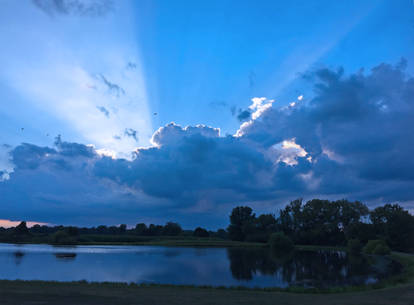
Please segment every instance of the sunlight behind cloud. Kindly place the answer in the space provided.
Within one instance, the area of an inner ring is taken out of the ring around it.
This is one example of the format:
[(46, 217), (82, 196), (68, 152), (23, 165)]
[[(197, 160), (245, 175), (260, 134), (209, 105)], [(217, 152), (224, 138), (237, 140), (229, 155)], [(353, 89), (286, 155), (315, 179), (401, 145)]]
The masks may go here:
[[(144, 79), (137, 46), (130, 45), (129, 36), (134, 37), (134, 29), (127, 24), (120, 22), (123, 31), (123, 35), (117, 35), (118, 31), (112, 28), (114, 20), (121, 21), (117, 15), (83, 21), (85, 33), (77, 31), (77, 19), (82, 17), (70, 17), (52, 18), (33, 7), (26, 7), (20, 14), (33, 14), (31, 22), (15, 24), (0, 41), (15, 33), (31, 31), (40, 35), (26, 36), (16, 40), (13, 45), (6, 45), (3, 51), (5, 60), (0, 60), (3, 68), (0, 74), (0, 78), (7, 82), (28, 103), (35, 106), (44, 113), (61, 121), (70, 129), (61, 137), (94, 144), (99, 149), (111, 150), (122, 156), (126, 156), (138, 146), (148, 145), (152, 132), (151, 119)], [(45, 133), (55, 136), (63, 132), (52, 127)], [(88, 37), (88, 41), (83, 44), (81, 49), (74, 49), (73, 45)], [(124, 131), (135, 130), (135, 136), (131, 137)], [(101, 31), (107, 32), (105, 39), (101, 38)], [(39, 39), (48, 43), (37, 44)], [(114, 39), (116, 47), (110, 44)], [(79, 37), (72, 35), (76, 32)], [(54, 28), (59, 29), (58, 33)]]

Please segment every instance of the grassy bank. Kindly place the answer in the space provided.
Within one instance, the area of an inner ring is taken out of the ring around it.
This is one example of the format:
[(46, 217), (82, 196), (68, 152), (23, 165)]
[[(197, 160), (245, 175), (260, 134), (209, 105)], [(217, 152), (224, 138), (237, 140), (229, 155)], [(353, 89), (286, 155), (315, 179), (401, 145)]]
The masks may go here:
[[(108, 240), (80, 241), (70, 244), (70, 246), (83, 245), (121, 245), (140, 246), (145, 245), (150, 246), (195, 247), (263, 247), (268, 245), (265, 243), (261, 243), (243, 242), (220, 239), (204, 238), (189, 238), (169, 237), (145, 238), (130, 240), (123, 240), (119, 241), (115, 240)], [(52, 244), (45, 240), (31, 240), (33, 241), (17, 242), (4, 242), (4, 243), (27, 244), (42, 244), (59, 245), (63, 246), (66, 244)]]
[(358, 292), (331, 294), (314, 294), (279, 292), (275, 291), (226, 289), (167, 286), (144, 286), (108, 283), (67, 283), (26, 281), (0, 281), (0, 299), (2, 305), (22, 305), (37, 304), (48, 305), (54, 304), (67, 305), (71, 304), (75, 305), (109, 305), (117, 304), (156, 305), (160, 304), (177, 305), (205, 305), (224, 304), (228, 305), (237, 304), (264, 304), (305, 305), (309, 304), (328, 305), (336, 304), (347, 305), (412, 305), (414, 298), (414, 284), (407, 284), (391, 288)]

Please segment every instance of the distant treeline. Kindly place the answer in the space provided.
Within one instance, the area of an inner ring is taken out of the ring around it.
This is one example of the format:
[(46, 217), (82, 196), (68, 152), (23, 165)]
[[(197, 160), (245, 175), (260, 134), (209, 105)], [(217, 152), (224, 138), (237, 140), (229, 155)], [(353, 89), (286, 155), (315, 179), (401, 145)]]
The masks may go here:
[(375, 240), (384, 242), (393, 250), (414, 252), (414, 216), (397, 204), (388, 204), (369, 210), (367, 206), (357, 201), (352, 202), (345, 200), (334, 201), (315, 199), (303, 203), (301, 199), (292, 202), (276, 214), (263, 214), (256, 216), (248, 205), (234, 208), (230, 216), (230, 224), (226, 230), (222, 229), (212, 231), (199, 227), (194, 230), (185, 230), (177, 223), (171, 222), (161, 225), (139, 223), (134, 228), (128, 229), (125, 224), (118, 226), (101, 226), (89, 228), (80, 228), (72, 226), (44, 226), (36, 225), (28, 229), (25, 222), (20, 223), (17, 227), (8, 229), (0, 228), (0, 242), (45, 242), (59, 244), (74, 244), (82, 242), (144, 242), (156, 237), (166, 237), (185, 239), (195, 239), (204, 238), (267, 243), (271, 235), (275, 233), (281, 234), (291, 240), (294, 244), (305, 245), (340, 246), (366, 244), (370, 241)]
[(168, 222), (164, 225), (159, 225), (151, 224), (147, 226), (145, 223), (139, 223), (133, 228), (128, 229), (126, 224), (122, 224), (118, 226), (109, 226), (101, 225), (97, 227), (54, 226), (38, 225), (38, 224), (28, 228), (26, 222), (22, 221), (18, 226), (10, 228), (4, 228), (0, 227), (0, 242), (24, 242), (62, 244), (93, 243), (95, 242), (100, 243), (122, 242), (123, 243), (148, 242), (162, 238), (181, 239), (190, 239), (206, 238), (227, 239), (227, 233), (223, 228), (216, 231), (209, 231), (198, 226), (195, 230), (183, 230), (180, 224), (173, 222)]

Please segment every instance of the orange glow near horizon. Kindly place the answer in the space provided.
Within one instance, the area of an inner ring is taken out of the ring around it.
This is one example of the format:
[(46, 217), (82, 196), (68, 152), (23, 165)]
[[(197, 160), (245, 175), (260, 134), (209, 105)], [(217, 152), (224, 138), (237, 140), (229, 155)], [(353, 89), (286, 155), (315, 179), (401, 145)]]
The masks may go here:
[[(7, 228), (15, 227), (20, 224), (21, 221), (13, 221), (5, 219), (0, 219), (0, 227)], [(37, 224), (42, 225), (48, 225), (48, 223), (36, 222), (30, 221), (26, 221), (27, 226), (30, 227), (31, 227)]]

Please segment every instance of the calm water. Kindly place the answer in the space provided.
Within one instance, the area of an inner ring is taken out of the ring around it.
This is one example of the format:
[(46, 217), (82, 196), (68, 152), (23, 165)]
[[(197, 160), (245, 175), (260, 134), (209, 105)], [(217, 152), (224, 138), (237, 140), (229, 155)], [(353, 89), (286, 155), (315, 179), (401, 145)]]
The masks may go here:
[(291, 255), (274, 257), (267, 249), (162, 247), (150, 246), (94, 246), (56, 247), (45, 245), (22, 245), (0, 244), (0, 279), (76, 281), (78, 280), (147, 283), (182, 284), (223, 286), (274, 287), (286, 287), (292, 285), (310, 287), (327, 287), (371, 283), (399, 271), (400, 265), (384, 258), (349, 258), (345, 253), (336, 251), (298, 251)]

